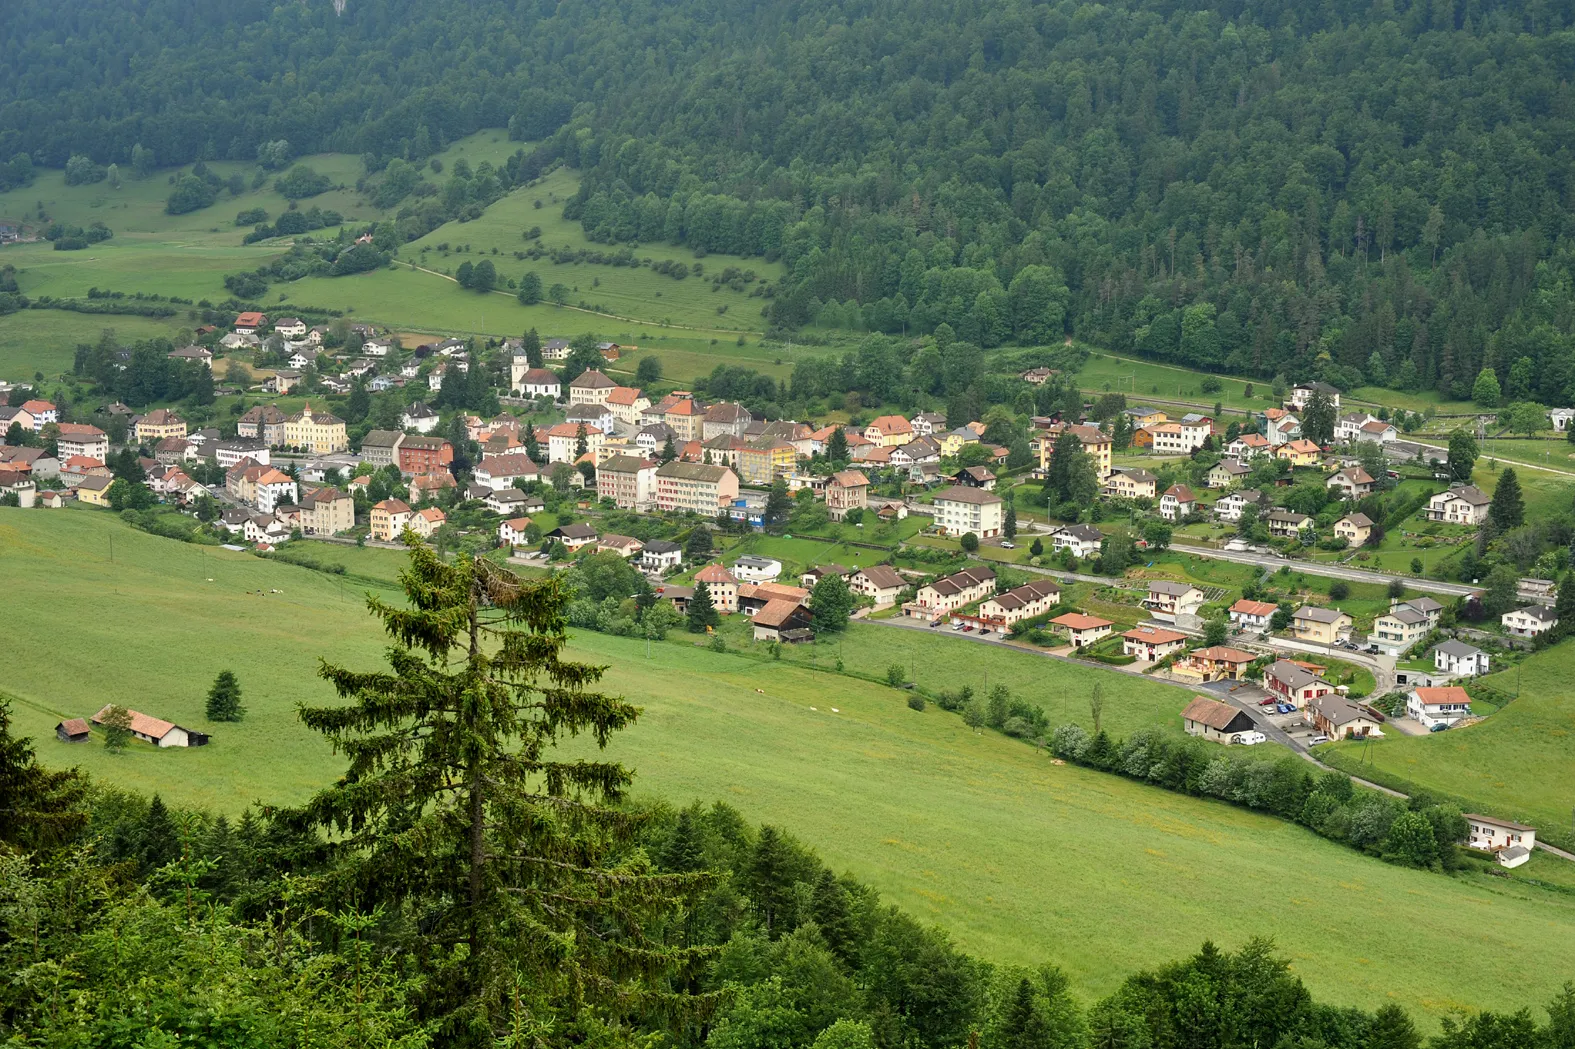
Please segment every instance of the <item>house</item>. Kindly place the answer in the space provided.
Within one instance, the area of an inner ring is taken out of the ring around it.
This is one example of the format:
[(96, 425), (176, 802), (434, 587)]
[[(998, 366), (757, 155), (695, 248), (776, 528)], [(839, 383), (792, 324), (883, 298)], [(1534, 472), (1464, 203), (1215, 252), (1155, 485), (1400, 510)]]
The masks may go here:
[(1569, 408), (1555, 408), (1548, 411), (1547, 415), (1553, 430), (1558, 433), (1567, 433), (1571, 420), (1575, 418), (1575, 409)]
[(114, 479), (110, 476), (94, 474), (82, 477), (73, 489), (78, 500), (85, 504), (97, 506), (109, 506), (108, 491)]
[(564, 424), (577, 427), (582, 425), (590, 429), (594, 429), (605, 435), (613, 433), (616, 420), (615, 415), (606, 403), (587, 402), (570, 406), (565, 412)]
[(919, 412), (909, 422), (916, 437), (930, 437), (944, 433), (946, 426), (946, 415), (938, 412)]
[(1190, 517), (1198, 508), (1198, 501), (1188, 486), (1179, 484), (1170, 487), (1160, 498), (1158, 509), (1160, 516), (1169, 521), (1178, 522)]
[(1273, 454), (1277, 458), (1288, 461), (1294, 467), (1311, 467), (1317, 464), (1321, 456), (1321, 450), (1318, 445), (1309, 440), (1300, 438), (1286, 442), (1276, 447)]
[(992, 596), (981, 603), (977, 613), (981, 621), (1001, 629), (1008, 629), (1018, 622), (1040, 616), (1060, 603), (1063, 588), (1050, 579), (1041, 579)]
[(1262, 492), (1254, 489), (1239, 489), (1222, 497), (1214, 503), (1213, 512), (1218, 520), (1226, 522), (1237, 522), (1241, 520), (1245, 508), (1249, 505), (1261, 510), (1268, 500)]
[(1466, 843), (1469, 847), (1492, 852), (1501, 853), (1505, 850), (1520, 848), (1528, 851), (1536, 847), (1536, 831), (1532, 827), (1502, 819), (1474, 813), (1464, 813), (1468, 826), (1468, 835)]
[(1351, 616), (1336, 608), (1305, 605), (1295, 611), (1292, 617), (1292, 632), (1297, 639), (1318, 644), (1333, 645), (1349, 640), (1354, 621)]
[(302, 496), (298, 504), (301, 510), (301, 529), (304, 534), (315, 535), (331, 535), (351, 529), (355, 524), (355, 504), (352, 495), (332, 487), (321, 487), (308, 492)]
[(453, 448), (447, 440), (435, 437), (405, 435), (396, 448), (397, 464), (402, 474), (409, 476), (442, 472), (447, 472), (453, 460)]
[(1523, 601), (1553, 604), (1556, 600), (1557, 583), (1553, 580), (1528, 577), (1521, 577), (1517, 582), (1517, 597)]
[[(1102, 482), (1112, 473), (1112, 460), (1113, 438), (1097, 426), (1084, 424), (1065, 425), (1052, 423), (1030, 438), (1030, 451), (1038, 457), (1040, 476), (1048, 471), (1054, 452), (1054, 447), (1062, 433), (1069, 432), (1078, 438), (1082, 445), (1083, 452), (1089, 455), (1093, 461), (1098, 479)], [(946, 453), (943, 445), (943, 453), (950, 455), (956, 454), (955, 450)]]
[(641, 566), (648, 571), (660, 572), (679, 567), (682, 562), (682, 548), (679, 544), (665, 540), (654, 539), (646, 542), (640, 554)]
[(1026, 370), (1019, 375), (1020, 379), (1030, 384), (1037, 385), (1042, 385), (1055, 375), (1059, 373), (1057, 369), (1045, 367), (1037, 367)]
[(1084, 524), (1077, 524), (1058, 528), (1050, 534), (1052, 548), (1058, 553), (1063, 550), (1070, 550), (1073, 556), (1082, 559), (1097, 556), (1100, 552), (1104, 536), (1095, 526)]
[(1321, 734), (1332, 740), (1358, 739), (1383, 736), (1380, 718), (1367, 708), (1358, 705), (1340, 695), (1331, 693), (1314, 698), (1303, 709), (1303, 718)]
[(548, 533), (548, 537), (560, 541), (571, 553), (584, 546), (596, 543), (599, 538), (597, 529), (592, 525), (586, 523), (561, 526)]
[[(392, 338), (375, 338), (364, 341), (360, 348), (360, 353), (367, 357), (379, 359), (384, 359), (391, 355), (396, 349), (396, 344)], [(309, 342), (312, 340), (310, 332), (307, 338)], [(321, 345), (321, 337), (316, 342)]]
[(1539, 604), (1533, 604), (1522, 608), (1505, 613), (1501, 617), (1501, 624), (1511, 634), (1524, 637), (1535, 637), (1558, 625), (1558, 618), (1553, 608)]
[(899, 415), (886, 415), (875, 418), (863, 429), (863, 436), (874, 445), (881, 447), (891, 447), (903, 445), (912, 440), (915, 435), (912, 426), (907, 419)]
[(1132, 421), (1134, 428), (1142, 428), (1162, 423), (1169, 421), (1166, 413), (1159, 409), (1147, 406), (1139, 406), (1126, 409), (1126, 414)]
[[(210, 742), (207, 734), (185, 729), (172, 723), (132, 710), (126, 710), (130, 717), (130, 731), (135, 738), (152, 743), (161, 748), (199, 746)], [(102, 728), (113, 705), (107, 705), (91, 718), (92, 723)]]
[(572, 354), (572, 347), (567, 339), (556, 338), (545, 341), (540, 349), (544, 361), (558, 361), (565, 360)]
[(541, 479), (540, 467), (524, 453), (509, 453), (484, 457), (481, 463), (474, 468), (473, 476), (477, 484), (492, 490), (515, 489), (526, 483)]
[(1148, 609), (1151, 617), (1160, 621), (1175, 624), (1181, 616), (1195, 616), (1206, 600), (1205, 592), (1190, 584), (1165, 580), (1151, 580), (1148, 585), (1148, 593), (1142, 604)]
[(1307, 515), (1281, 509), (1273, 511), (1262, 518), (1271, 536), (1283, 538), (1298, 538), (1303, 530), (1314, 528), (1315, 520)]
[(735, 402), (721, 402), (709, 406), (705, 411), (702, 421), (702, 440), (722, 436), (745, 437), (746, 431), (753, 420), (752, 414), (741, 405)]
[(1123, 654), (1152, 662), (1160, 660), (1181, 649), (1187, 640), (1187, 635), (1171, 630), (1145, 625), (1141, 625), (1123, 633)]
[(1255, 456), (1269, 454), (1271, 450), (1271, 444), (1267, 437), (1253, 432), (1241, 435), (1227, 446), (1227, 452), (1241, 461), (1247, 461)]
[(546, 430), (548, 459), (549, 463), (575, 463), (582, 454), (589, 453), (594, 456), (599, 450), (605, 433), (599, 427), (565, 422), (550, 427)]
[(643, 410), (649, 406), (650, 402), (640, 389), (620, 386), (610, 391), (603, 405), (615, 419), (630, 426), (638, 425)]
[(529, 517), (523, 516), (508, 519), (500, 523), (498, 530), (498, 537), (501, 542), (515, 549), (529, 546), (531, 541), (526, 533), (532, 521)]
[[(675, 394), (668, 397), (642, 414), (643, 422), (660, 422), (668, 426), (679, 441), (703, 440), (704, 408), (695, 402), (692, 396)], [(657, 408), (663, 409), (658, 413)]]
[(731, 571), (734, 578), (740, 582), (760, 583), (774, 581), (780, 577), (783, 566), (780, 560), (762, 556), (746, 555), (737, 559), (732, 566)]
[(0, 440), (4, 439), (5, 434), (12, 425), (17, 425), (23, 432), (37, 432), (42, 429), (42, 424), (36, 424), (32, 415), (19, 406), (0, 405)]
[(147, 444), (154, 444), (167, 438), (187, 436), (188, 428), (187, 422), (171, 409), (157, 408), (138, 418), (134, 428), (134, 434), (138, 443)]
[(65, 506), (69, 497), (68, 493), (53, 490), (43, 492), (38, 496), (37, 505), (52, 509), (59, 509)]
[(275, 404), (254, 406), (242, 415), (237, 422), (237, 435), (241, 437), (261, 441), (271, 446), (282, 446), (285, 442), (286, 416)]
[(1431, 731), (1438, 725), (1450, 727), (1471, 715), (1470, 697), (1464, 688), (1457, 686), (1415, 688), (1407, 695), (1406, 714)]
[(578, 376), (569, 383), (569, 401), (570, 405), (583, 404), (604, 404), (608, 396), (619, 384), (597, 369), (589, 369)]
[(258, 331), (267, 326), (267, 316), (260, 312), (249, 311), (238, 314), (233, 324), (233, 329), (237, 334), (248, 335), (255, 335)]
[(546, 397), (555, 400), (561, 396), (562, 388), (560, 377), (552, 371), (542, 368), (521, 367), (524, 358), (516, 358), (512, 367), (511, 384), (516, 396), (534, 398)]
[(1335, 691), (1334, 686), (1317, 675), (1290, 660), (1280, 659), (1264, 670), (1263, 682), (1265, 690), (1300, 708), (1317, 698)]
[(302, 339), (307, 333), (307, 325), (297, 317), (286, 317), (276, 321), (274, 325), (275, 333), (289, 340)]
[(74, 718), (57, 723), (55, 729), (58, 741), (69, 743), (77, 743), (88, 742), (90, 738), (90, 728), (86, 719)]
[(1143, 428), (1150, 435), (1152, 451), (1155, 455), (1176, 456), (1187, 456), (1203, 446), (1211, 434), (1212, 429), (1207, 419), (1191, 422), (1169, 422), (1159, 423)]
[(1231, 705), (1197, 695), (1182, 712), (1184, 728), (1188, 734), (1227, 745), (1240, 742), (1241, 736), (1244, 732), (1256, 731), (1257, 725), (1247, 713)]
[(19, 471), (0, 468), (0, 498), (16, 497), (20, 508), (32, 508), (35, 504), (37, 490), (35, 482), (27, 475)]
[(895, 605), (898, 596), (908, 584), (902, 575), (890, 565), (880, 564), (860, 569), (848, 577), (848, 587), (851, 592), (872, 599), (877, 610)]
[(695, 584), (704, 583), (708, 588), (713, 606), (718, 612), (727, 613), (737, 612), (739, 583), (721, 564), (711, 564), (701, 569), (695, 576)]
[(1056, 627), (1063, 633), (1074, 648), (1084, 648), (1111, 634), (1113, 623), (1098, 617), (1076, 612), (1069, 612), (1050, 620), (1050, 624)]
[(1188, 676), (1195, 676), (1204, 682), (1215, 680), (1241, 680), (1250, 664), (1257, 658), (1249, 652), (1224, 646), (1211, 646), (1194, 650), (1173, 665), (1173, 671)]
[(914, 600), (903, 605), (904, 615), (933, 621), (953, 611), (993, 594), (996, 587), (996, 574), (987, 567), (980, 566), (965, 569), (919, 587)]
[(1333, 438), (1336, 443), (1343, 444), (1352, 444), (1358, 441), (1362, 432), (1362, 428), (1370, 422), (1378, 422), (1377, 417), (1365, 412), (1354, 412), (1339, 417), (1336, 422), (1333, 433)]
[(1288, 406), (1297, 409), (1305, 409), (1312, 401), (1317, 393), (1321, 392), (1327, 397), (1333, 408), (1337, 411), (1340, 405), (1340, 391), (1328, 383), (1320, 382), (1311, 382), (1297, 385), (1293, 388)]
[(1370, 442), (1382, 445), (1388, 444), (1398, 440), (1399, 432), (1393, 424), (1377, 420), (1372, 420), (1362, 425), (1355, 439), (1357, 443), (1364, 442)]
[(1359, 499), (1371, 493), (1375, 485), (1375, 480), (1360, 466), (1340, 470), (1327, 479), (1326, 486), (1337, 491), (1342, 498), (1349, 500)]
[(1456, 485), (1432, 497), (1425, 512), (1429, 520), (1472, 526), (1480, 525), (1487, 517), (1492, 498), (1475, 486), (1467, 485)]
[(849, 510), (857, 509), (862, 510), (867, 506), (867, 494), (870, 482), (865, 474), (857, 470), (836, 471), (831, 477), (825, 488), (825, 500), (829, 516), (834, 520), (842, 520)]
[(1436, 645), (1433, 651), (1435, 668), (1439, 671), (1458, 676), (1475, 676), (1487, 673), (1489, 669), (1489, 654), (1458, 640), (1449, 640)]
[(1244, 482), (1251, 473), (1251, 468), (1239, 459), (1228, 457), (1223, 459), (1209, 470), (1206, 479), (1207, 486), (1212, 489), (1224, 489)]
[(753, 638), (757, 640), (797, 642), (813, 639), (811, 612), (801, 604), (789, 599), (779, 598), (770, 601), (752, 617)]
[(202, 346), (191, 345), (168, 352), (167, 357), (172, 360), (196, 363), (211, 368), (213, 357), (212, 351)]
[(643, 512), (656, 507), (656, 478), (658, 466), (655, 462), (635, 455), (615, 454), (603, 461), (598, 467), (596, 475), (596, 486), (598, 498), (611, 501), (619, 508)]
[(511, 515), (520, 513), (527, 504), (528, 497), (522, 492), (516, 489), (507, 488), (490, 491), (483, 501), (486, 507), (493, 512), (502, 515)]
[(431, 409), (424, 402), (417, 401), (403, 411), (400, 418), (402, 428), (406, 430), (413, 430), (420, 434), (427, 434), (438, 427), (440, 420), (439, 414)]
[(960, 469), (952, 478), (955, 483), (962, 486), (990, 490), (995, 488), (997, 478), (994, 472), (983, 466), (972, 466)]
[(345, 421), (327, 412), (314, 412), (308, 402), (301, 412), (290, 415), (285, 422), (285, 444), (289, 447), (316, 455), (328, 455), (349, 450)]
[(415, 475), (409, 483), (409, 493), (412, 503), (421, 503), (435, 499), (441, 491), (458, 487), (454, 476), (444, 471), (436, 473)]
[(105, 461), (108, 457), (110, 445), (107, 434), (98, 428), (89, 424), (58, 423), (59, 434), (56, 441), (59, 459), (66, 459), (76, 455)]
[(740, 581), (738, 585), (738, 610), (747, 616), (752, 617), (774, 600), (789, 600), (796, 605), (804, 605), (810, 597), (809, 591), (804, 588), (781, 583), (768, 581), (757, 584)]
[(261, 341), (255, 333), (230, 332), (221, 338), (220, 346), (227, 350), (255, 350), (261, 347)]
[(663, 512), (686, 511), (713, 518), (720, 509), (730, 506), (739, 496), (738, 476), (726, 467), (707, 464), (676, 461), (664, 464), (656, 470), (656, 507)]
[(1332, 534), (1337, 538), (1344, 539), (1350, 547), (1357, 547), (1367, 543), (1372, 534), (1373, 522), (1364, 514), (1359, 512), (1345, 516), (1335, 523)]
[(446, 513), (438, 507), (427, 507), (413, 512), (408, 523), (408, 528), (416, 535), (422, 538), (430, 538), (446, 521)]
[(408, 504), (398, 499), (389, 499), (378, 503), (371, 507), (369, 516), (370, 534), (372, 538), (384, 541), (396, 541), (408, 525), (413, 512)]
[(1140, 468), (1124, 467), (1114, 469), (1106, 480), (1104, 490), (1106, 495), (1115, 498), (1154, 498), (1157, 490), (1157, 476), (1151, 472)]
[[(848, 580), (854, 570), (838, 564), (826, 564), (812, 567), (800, 575), (800, 585), (811, 590), (823, 579), (830, 576), (834, 576)], [(851, 590), (851, 580), (849, 584)]]
[(990, 538), (1000, 535), (1004, 522), (1004, 503), (1000, 496), (983, 490), (954, 485), (936, 494), (934, 498), (935, 520), (942, 533), (953, 537), (971, 533), (980, 538)]

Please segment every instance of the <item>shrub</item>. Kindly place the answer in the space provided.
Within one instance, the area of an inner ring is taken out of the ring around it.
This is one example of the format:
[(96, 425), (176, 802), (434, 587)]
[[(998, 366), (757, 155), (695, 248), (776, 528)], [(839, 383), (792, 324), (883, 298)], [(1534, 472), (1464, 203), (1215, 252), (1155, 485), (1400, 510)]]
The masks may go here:
[(915, 693), (910, 695), (907, 700), (907, 704), (910, 709), (921, 712), (926, 709), (926, 702), (923, 697)]
[(1345, 581), (1337, 580), (1330, 585), (1329, 593), (1332, 600), (1342, 600), (1349, 597), (1350, 591), (1349, 585)]
[(894, 663), (889, 665), (886, 671), (886, 681), (888, 685), (894, 688), (901, 687), (905, 681), (905, 668), (900, 664)]

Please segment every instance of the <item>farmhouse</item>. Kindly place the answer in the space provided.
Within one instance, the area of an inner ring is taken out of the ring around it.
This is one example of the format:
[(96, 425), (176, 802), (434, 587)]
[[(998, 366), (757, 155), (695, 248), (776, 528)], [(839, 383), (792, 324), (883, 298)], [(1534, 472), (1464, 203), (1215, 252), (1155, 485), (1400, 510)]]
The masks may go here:
[[(186, 729), (169, 722), (132, 710), (127, 710), (130, 717), (130, 731), (135, 738), (155, 744), (160, 748), (202, 746), (209, 742), (208, 734)], [(103, 727), (105, 717), (113, 710), (113, 705), (105, 705), (91, 720), (93, 724)]]
[(1406, 709), (1409, 716), (1430, 730), (1440, 725), (1450, 727), (1470, 715), (1470, 698), (1465, 689), (1458, 686), (1440, 687), (1419, 687), (1408, 693)]
[(1303, 719), (1331, 740), (1375, 737), (1382, 737), (1381, 723), (1378, 717), (1370, 711), (1337, 694), (1330, 693), (1314, 698), (1303, 710)]
[(996, 574), (987, 567), (980, 566), (966, 569), (924, 585), (918, 589), (914, 600), (903, 606), (905, 615), (933, 621), (948, 613), (994, 593), (996, 585)]
[(1317, 698), (1335, 691), (1333, 685), (1293, 662), (1282, 659), (1265, 668), (1263, 682), (1267, 692), (1278, 696), (1300, 708)]
[(1239, 742), (1242, 733), (1256, 730), (1256, 724), (1248, 714), (1231, 705), (1201, 696), (1196, 696), (1185, 709), (1182, 714), (1185, 731), (1189, 734), (1227, 745)]
[(1086, 647), (1109, 635), (1114, 624), (1110, 621), (1097, 617), (1076, 612), (1070, 612), (1050, 620), (1051, 624), (1060, 629), (1066, 636), (1074, 648)]
[(759, 640), (796, 642), (810, 640), (814, 637), (811, 629), (812, 619), (810, 611), (801, 604), (790, 599), (772, 599), (752, 617), (753, 638)]
[(1472, 526), (1479, 525), (1486, 519), (1492, 498), (1473, 485), (1457, 485), (1432, 497), (1425, 512), (1429, 520)]
[(1535, 637), (1558, 625), (1558, 618), (1554, 609), (1540, 604), (1535, 604), (1505, 613), (1501, 617), (1501, 622), (1506, 631), (1517, 636)]
[(850, 592), (873, 599), (876, 609), (891, 607), (901, 592), (908, 585), (903, 576), (890, 565), (873, 565), (854, 572), (847, 580)]
[(1205, 593), (1191, 584), (1162, 580), (1151, 580), (1148, 587), (1148, 594), (1142, 605), (1148, 609), (1152, 618), (1174, 624), (1180, 616), (1195, 615), (1206, 601)]
[(1304, 605), (1292, 615), (1292, 632), (1297, 639), (1317, 644), (1332, 645), (1348, 640), (1354, 623), (1352, 617), (1337, 608)]
[(1487, 673), (1489, 668), (1489, 657), (1487, 653), (1457, 640), (1450, 640), (1438, 644), (1433, 650), (1435, 667), (1438, 671), (1459, 676), (1474, 676)]
[(1123, 639), (1123, 654), (1150, 661), (1158, 661), (1175, 652), (1180, 650), (1187, 640), (1187, 635), (1175, 631), (1144, 625), (1125, 632), (1121, 635)]
[(980, 604), (978, 614), (981, 621), (1008, 629), (1017, 622), (1041, 615), (1059, 603), (1063, 589), (1051, 580), (1045, 579), (1033, 582), (993, 596)]

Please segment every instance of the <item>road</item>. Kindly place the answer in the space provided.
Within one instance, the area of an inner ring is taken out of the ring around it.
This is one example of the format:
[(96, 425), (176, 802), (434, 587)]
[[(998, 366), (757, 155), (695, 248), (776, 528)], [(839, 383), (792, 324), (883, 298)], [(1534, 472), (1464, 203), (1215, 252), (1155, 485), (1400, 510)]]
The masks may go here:
[(1294, 572), (1365, 583), (1382, 582), (1391, 578), (1402, 578), (1408, 588), (1448, 596), (1467, 596), (1481, 589), (1463, 584), (1377, 572), (1321, 562), (1299, 560), (1249, 552), (1228, 551), (1177, 542), (1171, 549), (1203, 557), (1257, 566), (1269, 571), (1277, 571), (1282, 567), (1288, 567)]

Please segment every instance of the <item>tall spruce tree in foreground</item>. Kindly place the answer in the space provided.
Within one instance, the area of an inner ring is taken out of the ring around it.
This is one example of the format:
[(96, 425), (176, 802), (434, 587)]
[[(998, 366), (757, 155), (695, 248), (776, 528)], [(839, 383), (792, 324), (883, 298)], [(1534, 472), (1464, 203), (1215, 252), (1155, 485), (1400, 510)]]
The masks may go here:
[(39, 852), (71, 839), (86, 824), (88, 816), (84, 800), (87, 784), (76, 770), (54, 771), (45, 769), (38, 764), (32, 743), (28, 738), (12, 736), (10, 702), (0, 696), (0, 855), (13, 848), (21, 852)]
[(1500, 533), (1519, 527), (1524, 523), (1524, 502), (1521, 488), (1514, 468), (1505, 468), (1501, 474), (1495, 488), (1489, 510), (1490, 517)]
[(241, 705), (241, 690), (235, 675), (228, 669), (219, 673), (207, 696), (206, 713), (208, 720), (232, 722), (240, 721), (246, 712)]
[(507, 1031), (533, 1030), (532, 1045), (624, 1040), (616, 1034), (628, 1016), (682, 1014), (695, 1000), (665, 991), (667, 975), (681, 975), (702, 957), (702, 950), (670, 946), (650, 934), (706, 876), (702, 874), (657, 875), (639, 851), (626, 851), (639, 820), (608, 807), (621, 799), (632, 777), (617, 762), (557, 758), (553, 747), (565, 736), (589, 735), (600, 748), (638, 717), (638, 707), (593, 689), (604, 668), (562, 659), (569, 591), (556, 579), (527, 583), (484, 557), (445, 562), (413, 540), (410, 567), (400, 575), (408, 608), (369, 598), (368, 607), (392, 637), (387, 670), (359, 671), (324, 663), (320, 672), (349, 704), (299, 710), (302, 720), (350, 758), (341, 780), (284, 817), (296, 827), (328, 830), (339, 863), (311, 883), (327, 904), (373, 899), (403, 917), (388, 930), (426, 971), (428, 992), (419, 1009), (440, 1024), (445, 1045), (491, 1045)]

